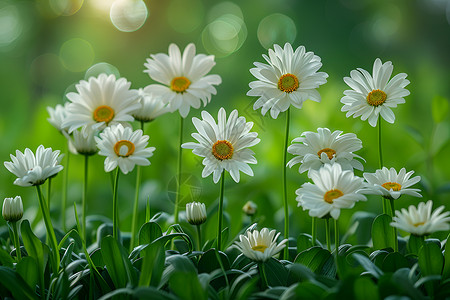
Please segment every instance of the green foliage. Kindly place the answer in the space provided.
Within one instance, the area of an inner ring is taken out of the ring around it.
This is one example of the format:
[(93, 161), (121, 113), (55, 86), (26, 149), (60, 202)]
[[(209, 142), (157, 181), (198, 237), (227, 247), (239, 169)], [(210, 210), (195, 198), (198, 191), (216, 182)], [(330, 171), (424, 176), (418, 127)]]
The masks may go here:
[(394, 238), (394, 233), (390, 224), (392, 220), (390, 216), (385, 214), (383, 214), (376, 217), (373, 223), (372, 228), (372, 238), (374, 249), (378, 249), (393, 248)]

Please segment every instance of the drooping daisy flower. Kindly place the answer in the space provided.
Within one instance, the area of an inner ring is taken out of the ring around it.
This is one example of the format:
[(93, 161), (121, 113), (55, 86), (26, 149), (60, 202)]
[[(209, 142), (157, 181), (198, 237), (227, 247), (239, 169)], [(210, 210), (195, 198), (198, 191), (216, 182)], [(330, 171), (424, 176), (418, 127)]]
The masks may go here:
[(167, 103), (160, 97), (156, 97), (150, 93), (146, 92), (147, 87), (143, 89), (141, 87), (138, 91), (139, 98), (139, 102), (141, 105), (141, 107), (133, 112), (132, 114), (135, 120), (143, 122), (150, 122), (152, 121), (161, 115), (166, 113), (170, 111)]
[(218, 75), (207, 75), (215, 64), (213, 55), (207, 56), (203, 54), (196, 55), (195, 45), (191, 43), (185, 49), (182, 55), (177, 45), (173, 44), (169, 45), (169, 55), (161, 53), (150, 56), (144, 65), (147, 69), (143, 71), (148, 73), (151, 78), (162, 84), (153, 84), (146, 87), (146, 92), (163, 99), (168, 103), (169, 107), (172, 112), (179, 110), (180, 114), (183, 118), (187, 116), (191, 107), (198, 109), (203, 101), (204, 107), (211, 101), (211, 95), (216, 95), (216, 90), (214, 86), (221, 84), (221, 77)]
[(126, 174), (132, 171), (136, 165), (146, 166), (151, 164), (147, 158), (153, 156), (154, 147), (145, 148), (148, 144), (149, 136), (143, 134), (142, 130), (133, 131), (130, 127), (124, 127), (120, 124), (106, 128), (100, 135), (100, 137), (95, 137), (99, 151), (98, 155), (106, 156), (104, 167), (106, 172), (110, 172), (118, 166), (123, 173)]
[(57, 104), (55, 108), (49, 107), (47, 107), (47, 110), (50, 116), (50, 117), (46, 119), (48, 120), (51, 125), (55, 127), (58, 131), (62, 133), (68, 130), (67, 129), (67, 128), (62, 126), (64, 121), (67, 116), (67, 108), (69, 104), (69, 102), (65, 102), (64, 106), (60, 104)]
[(432, 212), (433, 201), (430, 200), (426, 203), (419, 203), (418, 207), (411, 205), (407, 210), (403, 208), (401, 211), (395, 211), (395, 216), (393, 217), (393, 221), (390, 225), (397, 228), (418, 236), (428, 235), (438, 231), (450, 231), (450, 212), (447, 211), (441, 214), (445, 207), (441, 206)]
[(16, 156), (10, 155), (11, 162), (4, 162), (5, 167), (12, 173), (18, 177), (14, 182), (14, 184), (25, 187), (28, 186), (34, 186), (43, 184), (46, 180), (46, 179), (55, 175), (63, 169), (63, 166), (59, 164), (62, 158), (59, 150), (52, 151), (52, 148), (45, 148), (41, 144), (36, 151), (36, 155), (28, 148), (25, 149), (24, 153), (16, 149)]
[(279, 45), (274, 45), (274, 50), (269, 49), (269, 56), (263, 55), (268, 64), (256, 62), (253, 64), (257, 67), (249, 70), (258, 80), (250, 83), (249, 85), (251, 89), (247, 93), (248, 96), (256, 96), (260, 98), (253, 105), (254, 110), (260, 109), (263, 116), (270, 109), (271, 118), (276, 119), (279, 113), (287, 110), (291, 104), (295, 107), (301, 109), (304, 101), (310, 99), (317, 102), (321, 102), (321, 97), (316, 89), (321, 85), (327, 82), (328, 73), (318, 72), (322, 65), (320, 57), (311, 52), (306, 52), (305, 47), (301, 46), (294, 51), (290, 44), (286, 43), (283, 50)]
[(372, 76), (364, 69), (359, 68), (350, 72), (350, 77), (345, 77), (344, 81), (353, 89), (344, 91), (345, 96), (340, 99), (344, 105), (340, 111), (346, 112), (346, 117), (353, 115), (354, 118), (361, 117), (361, 120), (367, 120), (371, 126), (375, 127), (377, 123), (380, 114), (388, 123), (394, 123), (395, 116), (391, 109), (397, 107), (398, 104), (406, 103), (404, 97), (411, 93), (405, 88), (410, 82), (406, 78), (408, 74), (402, 73), (398, 74), (389, 80), (393, 70), (393, 64), (389, 61), (383, 64), (378, 57), (374, 63)]
[(67, 98), (71, 101), (67, 109), (67, 117), (63, 123), (63, 127), (68, 127), (69, 134), (76, 129), (85, 126), (92, 126), (92, 130), (103, 130), (106, 126), (110, 126), (116, 124), (130, 122), (135, 119), (130, 114), (141, 106), (138, 102), (138, 95), (136, 90), (130, 90), (131, 83), (124, 78), (117, 79), (114, 75), (101, 74), (97, 77), (90, 77), (88, 81), (82, 80), (76, 85), (77, 93), (72, 92), (67, 94)]
[(420, 176), (416, 176), (412, 178), (410, 178), (414, 171), (409, 171), (407, 174), (405, 168), (402, 168), (399, 173), (393, 168), (388, 169), (384, 167), (380, 170), (378, 170), (374, 173), (364, 173), (363, 175), (366, 180), (369, 184), (368, 188), (372, 193), (381, 195), (385, 198), (390, 199), (397, 199), (404, 194), (416, 197), (423, 197), (419, 193), (421, 189), (408, 188), (411, 186), (419, 182), (421, 178)]
[(218, 182), (224, 170), (228, 171), (235, 182), (239, 182), (240, 178), (239, 170), (248, 175), (253, 176), (253, 170), (247, 165), (258, 163), (254, 157), (254, 152), (248, 148), (257, 144), (260, 142), (256, 132), (250, 132), (253, 125), (252, 121), (247, 123), (245, 117), (238, 117), (238, 111), (233, 109), (227, 121), (225, 108), (220, 108), (218, 115), (218, 123), (216, 123), (212, 116), (206, 111), (202, 111), (202, 120), (194, 117), (192, 121), (198, 132), (191, 135), (200, 143), (189, 142), (182, 145), (182, 148), (193, 149), (193, 153), (204, 158), (203, 162), (204, 168), (202, 174), (203, 179), (213, 173), (213, 179), (214, 183)]
[(191, 202), (186, 204), (186, 218), (188, 222), (192, 225), (200, 225), (204, 223), (206, 221), (207, 217), (206, 211), (206, 207), (204, 203), (196, 202)]
[(93, 130), (91, 126), (85, 126), (80, 129), (74, 130), (71, 135), (64, 133), (64, 134), (68, 140), (69, 144), (69, 149), (72, 153), (77, 154), (86, 155), (88, 156), (96, 154), (98, 151), (97, 144), (94, 138), (97, 135), (98, 131)]
[(318, 170), (325, 164), (339, 163), (343, 170), (352, 170), (354, 169), (363, 170), (363, 164), (354, 158), (365, 160), (352, 152), (362, 149), (362, 142), (354, 133), (348, 133), (341, 135), (342, 131), (337, 130), (332, 133), (328, 128), (318, 128), (317, 133), (308, 131), (302, 133), (300, 137), (294, 139), (286, 151), (297, 156), (291, 159), (287, 164), (290, 168), (297, 163), (301, 163), (299, 170), (300, 173), (311, 170)]
[(341, 209), (352, 209), (356, 202), (367, 200), (363, 194), (365, 186), (363, 179), (356, 176), (349, 170), (343, 170), (339, 164), (325, 164), (322, 168), (317, 171), (312, 169), (309, 175), (314, 184), (308, 183), (304, 183), (301, 188), (296, 190), (298, 205), (303, 207), (303, 210), (309, 210), (310, 217), (317, 217), (322, 218), (329, 215), (335, 219), (339, 218)]
[(276, 230), (272, 230), (269, 232), (268, 228), (263, 228), (261, 231), (255, 230), (251, 232), (247, 230), (247, 235), (240, 235), (239, 238), (240, 241), (234, 243), (240, 251), (247, 257), (254, 261), (261, 262), (266, 261), (281, 251), (285, 247), (288, 240), (286, 238), (279, 243), (277, 243), (277, 239), (281, 233), (276, 234)]

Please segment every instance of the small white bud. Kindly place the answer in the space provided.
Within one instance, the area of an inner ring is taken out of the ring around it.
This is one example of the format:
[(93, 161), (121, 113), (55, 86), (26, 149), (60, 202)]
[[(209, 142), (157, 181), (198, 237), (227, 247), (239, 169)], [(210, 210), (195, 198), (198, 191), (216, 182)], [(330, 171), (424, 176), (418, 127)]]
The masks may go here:
[(243, 212), (247, 215), (249, 216), (253, 216), (256, 212), (257, 210), (257, 206), (254, 202), (250, 201), (249, 201), (245, 203), (245, 204), (242, 208)]
[(207, 217), (205, 204), (203, 203), (196, 202), (186, 203), (186, 217), (188, 222), (193, 225), (198, 225), (202, 224), (206, 221)]
[(5, 220), (11, 222), (16, 222), (20, 220), (23, 216), (23, 207), (22, 200), (20, 196), (16, 196), (15, 198), (5, 198), (3, 204), (2, 215)]

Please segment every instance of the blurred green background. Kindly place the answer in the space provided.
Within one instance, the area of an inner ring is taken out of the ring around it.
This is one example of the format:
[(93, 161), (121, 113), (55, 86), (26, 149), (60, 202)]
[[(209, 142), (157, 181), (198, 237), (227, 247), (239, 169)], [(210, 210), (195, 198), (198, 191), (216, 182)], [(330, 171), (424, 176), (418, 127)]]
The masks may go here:
[[(225, 190), (226, 210), (232, 221), (231, 234), (235, 235), (246, 221), (240, 208), (250, 199), (257, 204), (260, 227), (283, 228), (282, 192), (281, 179), (285, 115), (281, 114), (276, 120), (261, 116), (260, 111), (252, 111), (253, 98), (246, 96), (249, 81), (255, 80), (248, 71), (274, 43), (291, 42), (295, 48), (302, 45), (322, 58), (324, 71), (329, 74), (328, 83), (318, 88), (323, 98), (321, 103), (306, 101), (302, 110), (292, 109), (290, 141), (304, 131), (315, 131), (319, 127), (356, 133), (365, 146), (358, 154), (366, 158), (365, 171), (373, 172), (378, 168), (377, 130), (359, 119), (347, 119), (340, 109), (342, 105), (339, 101), (347, 87), (342, 79), (358, 66), (370, 71), (375, 58), (394, 62), (394, 74), (404, 72), (408, 74), (410, 95), (403, 104), (394, 110), (396, 121), (393, 125), (384, 122), (383, 145), (385, 166), (399, 169), (403, 167), (422, 177), (423, 200), (404, 196), (395, 203), (399, 208), (430, 199), (450, 210), (450, 162), (448, 98), (450, 91), (450, 0), (320, 0), (314, 1), (276, 0), (219, 1), (215, 0), (149, 0), (143, 1), (80, 0), (0, 0), (0, 83), (1, 87), (0, 134), (3, 142), (0, 151), (1, 161), (8, 161), (10, 153), (29, 147), (34, 151), (39, 144), (66, 152), (66, 140), (47, 121), (46, 107), (65, 102), (65, 93), (74, 90), (74, 84), (83, 79), (88, 68), (102, 61), (115, 66), (122, 76), (132, 82), (132, 88), (140, 88), (154, 82), (143, 72), (145, 59), (151, 54), (167, 51), (169, 44), (174, 42), (182, 48), (191, 42), (195, 43), (198, 53), (215, 54), (216, 64), (211, 73), (220, 75), (223, 81), (207, 109), (214, 117), (222, 105), (229, 112), (235, 108), (250, 121), (255, 123), (253, 130), (259, 133), (261, 142), (253, 148), (259, 163), (253, 167), (255, 177), (243, 175), (240, 183), (236, 184), (228, 177)], [(152, 214), (160, 211), (173, 212), (173, 194), (175, 186), (179, 114), (165, 114), (145, 127), (152, 146), (157, 147), (150, 166), (145, 168), (140, 203), (142, 213), (149, 198)], [(213, 184), (211, 177), (201, 179), (202, 161), (186, 149), (183, 153), (183, 171), (188, 179), (183, 202), (194, 200), (205, 202), (210, 209), (217, 201), (219, 186)], [(96, 156), (90, 162), (88, 201), (88, 213), (111, 217), (111, 194), (110, 176), (103, 171), (103, 158)], [(294, 192), (308, 179), (294, 168), (288, 170), (291, 236), (310, 231), (310, 218), (297, 205)], [(0, 198), (22, 195), (26, 211), (25, 217), (36, 221), (37, 201), (35, 189), (13, 186), (14, 177), (2, 166), (0, 170)], [(68, 225), (72, 226), (74, 221), (71, 203), (81, 201), (82, 158), (71, 155), (69, 174)], [(129, 231), (134, 191), (135, 172), (120, 178), (121, 230)], [(342, 212), (341, 230), (346, 230), (354, 211), (381, 212), (380, 197), (370, 197), (366, 203), (358, 203), (354, 209)], [(53, 179), (52, 201), (52, 217), (59, 228), (62, 174)], [(184, 141), (192, 141), (190, 134), (195, 130), (190, 120), (201, 113), (192, 109), (186, 121)], [(207, 238), (214, 237), (216, 215), (208, 220)], [(144, 222), (143, 212), (139, 218)]]

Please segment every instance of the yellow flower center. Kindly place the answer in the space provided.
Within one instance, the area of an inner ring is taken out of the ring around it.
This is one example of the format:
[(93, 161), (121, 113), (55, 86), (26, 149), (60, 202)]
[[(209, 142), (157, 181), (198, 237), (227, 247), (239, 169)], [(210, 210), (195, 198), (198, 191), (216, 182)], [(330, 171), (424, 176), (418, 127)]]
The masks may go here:
[(297, 90), (299, 86), (299, 82), (297, 77), (295, 75), (288, 73), (281, 76), (278, 82), (278, 89), (284, 92), (289, 93), (290, 93)]
[(266, 245), (256, 245), (252, 247), (252, 250), (257, 251), (264, 253), (265, 249), (268, 248)]
[(320, 159), (322, 153), (326, 153), (329, 159), (331, 160), (336, 153), (336, 151), (330, 148), (325, 148), (321, 150), (317, 153)]
[(172, 90), (178, 93), (183, 93), (187, 90), (191, 83), (190, 80), (183, 76), (179, 77), (175, 77), (171, 82), (171, 87), (170, 85), (171, 90)]
[(213, 145), (212, 150), (212, 154), (219, 160), (223, 160), (230, 159), (233, 155), (233, 147), (231, 143), (225, 140), (219, 140)]
[(418, 223), (414, 223), (413, 226), (416, 227), (421, 226), (419, 225), (423, 225), (426, 223), (424, 222), (416, 222)]
[(386, 100), (387, 96), (385, 92), (378, 89), (376, 90), (374, 90), (369, 93), (366, 99), (368, 104), (376, 107), (382, 105)]
[(330, 204), (332, 204), (334, 199), (338, 198), (344, 195), (343, 192), (337, 189), (332, 189), (334, 190), (327, 191), (324, 196), (324, 201)]
[(114, 146), (114, 151), (118, 157), (127, 157), (133, 154), (135, 150), (135, 145), (131, 142), (127, 140), (119, 140)]
[(114, 111), (111, 107), (106, 105), (103, 105), (98, 107), (94, 110), (93, 117), (96, 122), (102, 122), (109, 123), (114, 117)]
[(401, 190), (401, 185), (395, 182), (387, 182), (383, 184), (382, 183), (382, 187), (386, 188), (388, 190), (398, 191)]

